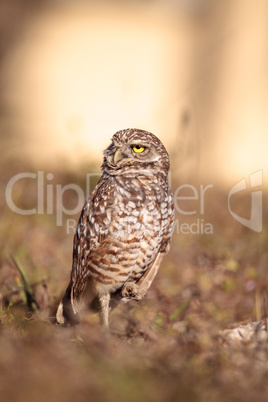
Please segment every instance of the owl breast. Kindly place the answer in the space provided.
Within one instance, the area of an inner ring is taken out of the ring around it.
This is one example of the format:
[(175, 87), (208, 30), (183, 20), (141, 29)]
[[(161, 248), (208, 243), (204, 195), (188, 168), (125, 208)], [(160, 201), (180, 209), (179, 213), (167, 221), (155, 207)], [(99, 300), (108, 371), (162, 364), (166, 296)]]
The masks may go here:
[(143, 178), (128, 179), (124, 177), (109, 177), (98, 190), (92, 199), (92, 207), (88, 215), (88, 229), (90, 233), (90, 251), (86, 263), (89, 275), (93, 277), (99, 284), (98, 289), (102, 284), (109, 287), (113, 290), (120, 288), (126, 281), (136, 281), (140, 278), (155, 259), (163, 243), (167, 231), (168, 219), (173, 213), (172, 208), (168, 208), (168, 204), (173, 206), (171, 193), (167, 182), (159, 183), (157, 179), (143, 177)]

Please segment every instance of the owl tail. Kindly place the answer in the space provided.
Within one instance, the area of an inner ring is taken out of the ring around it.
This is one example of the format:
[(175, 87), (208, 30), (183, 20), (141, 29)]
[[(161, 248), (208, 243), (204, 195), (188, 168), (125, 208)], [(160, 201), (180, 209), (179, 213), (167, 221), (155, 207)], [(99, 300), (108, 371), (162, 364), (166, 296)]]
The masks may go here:
[(56, 319), (59, 324), (64, 325), (75, 325), (79, 323), (80, 321), (79, 315), (76, 308), (75, 308), (72, 295), (72, 288), (71, 283), (70, 283), (67, 289), (61, 302), (58, 307), (56, 315)]

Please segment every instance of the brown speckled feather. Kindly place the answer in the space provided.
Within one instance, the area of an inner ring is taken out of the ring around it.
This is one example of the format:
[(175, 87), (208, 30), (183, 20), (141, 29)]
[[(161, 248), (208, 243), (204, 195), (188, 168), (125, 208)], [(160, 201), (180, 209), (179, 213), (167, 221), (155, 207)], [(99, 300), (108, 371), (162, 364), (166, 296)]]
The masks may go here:
[[(99, 182), (85, 204), (82, 211), (74, 238), (73, 255), (73, 262), (70, 282), (63, 300), (62, 307), (57, 316), (59, 322), (75, 322), (78, 318), (81, 303), (96, 306), (96, 302), (103, 296), (109, 294), (109, 298), (126, 301), (126, 298), (120, 296), (120, 291), (126, 283), (142, 284), (141, 295), (146, 293), (160, 265), (161, 256), (168, 251), (173, 230), (174, 216), (173, 197), (167, 181), (167, 176), (169, 168), (169, 160), (168, 155), (162, 143), (152, 134), (141, 130), (130, 129), (120, 131), (114, 135), (112, 143), (104, 153), (103, 174)], [(144, 150), (136, 155), (133, 151), (133, 147), (139, 151), (141, 146)]]

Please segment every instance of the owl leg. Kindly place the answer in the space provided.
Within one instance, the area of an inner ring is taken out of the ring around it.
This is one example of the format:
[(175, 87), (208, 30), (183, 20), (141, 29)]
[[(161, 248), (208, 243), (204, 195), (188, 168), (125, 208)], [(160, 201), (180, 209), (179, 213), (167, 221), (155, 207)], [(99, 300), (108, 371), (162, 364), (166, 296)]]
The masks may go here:
[(110, 301), (110, 294), (108, 293), (99, 298), (100, 306), (100, 313), (99, 311), (101, 323), (103, 327), (108, 328), (109, 328), (109, 317), (110, 305), (109, 307)]
[(122, 301), (124, 302), (133, 299), (139, 301), (144, 297), (151, 285), (158, 271), (161, 262), (163, 257), (163, 253), (159, 253), (154, 261), (147, 270), (146, 272), (137, 283), (133, 282), (126, 282), (123, 286), (121, 292)]
[(137, 301), (141, 300), (142, 296), (141, 297), (139, 286), (134, 282), (126, 282), (123, 286), (121, 293), (121, 295), (123, 298), (127, 298), (137, 300)]

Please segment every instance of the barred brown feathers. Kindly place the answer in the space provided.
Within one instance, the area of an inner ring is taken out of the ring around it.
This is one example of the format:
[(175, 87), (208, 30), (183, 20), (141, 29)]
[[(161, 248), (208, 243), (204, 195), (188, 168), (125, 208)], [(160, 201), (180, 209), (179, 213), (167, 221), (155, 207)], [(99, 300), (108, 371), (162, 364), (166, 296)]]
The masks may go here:
[(162, 142), (155, 136), (147, 131), (136, 129), (127, 129), (118, 132), (113, 136), (111, 145), (105, 150), (102, 168), (103, 173), (97, 185), (84, 205), (74, 238), (73, 253), (73, 262), (69, 286), (58, 309), (57, 316), (58, 322), (62, 324), (74, 324), (78, 322), (83, 308), (88, 307), (100, 313), (102, 323), (107, 327), (109, 311), (118, 304), (133, 299), (139, 300), (145, 295), (157, 272), (163, 255), (168, 251), (174, 224), (174, 212), (173, 197), (167, 179), (169, 168), (169, 156)]

